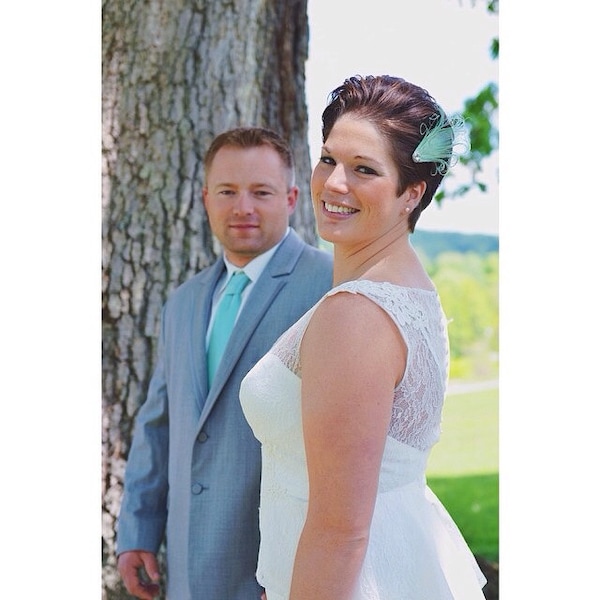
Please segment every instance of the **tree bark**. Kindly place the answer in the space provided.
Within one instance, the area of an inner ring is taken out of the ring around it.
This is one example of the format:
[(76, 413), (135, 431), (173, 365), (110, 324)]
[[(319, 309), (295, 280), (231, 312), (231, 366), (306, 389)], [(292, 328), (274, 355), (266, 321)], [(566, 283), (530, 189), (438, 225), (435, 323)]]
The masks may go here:
[(309, 243), (317, 243), (310, 200), (310, 163), (307, 136), (308, 121), (305, 100), (305, 62), (308, 50), (307, 0), (104, 0), (102, 10), (102, 117), (103, 121), (102, 188), (103, 214), (102, 323), (103, 439), (102, 474), (103, 598), (125, 598), (115, 567), (115, 523), (120, 503), (124, 470), (136, 411), (144, 400), (154, 362), (161, 307), (169, 293), (179, 284), (214, 261), (216, 250), (202, 205), (203, 155), (214, 135), (237, 125), (271, 126), (289, 140), (295, 155), (300, 199), (291, 224)]

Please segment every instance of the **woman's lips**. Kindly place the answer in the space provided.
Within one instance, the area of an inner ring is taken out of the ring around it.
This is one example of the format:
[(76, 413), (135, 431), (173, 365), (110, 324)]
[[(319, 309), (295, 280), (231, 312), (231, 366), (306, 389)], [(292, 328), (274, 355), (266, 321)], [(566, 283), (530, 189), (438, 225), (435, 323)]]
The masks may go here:
[(332, 204), (325, 201), (323, 203), (324, 207), (327, 212), (332, 213), (345, 215), (352, 214), (359, 212), (358, 209), (346, 206), (336, 204)]

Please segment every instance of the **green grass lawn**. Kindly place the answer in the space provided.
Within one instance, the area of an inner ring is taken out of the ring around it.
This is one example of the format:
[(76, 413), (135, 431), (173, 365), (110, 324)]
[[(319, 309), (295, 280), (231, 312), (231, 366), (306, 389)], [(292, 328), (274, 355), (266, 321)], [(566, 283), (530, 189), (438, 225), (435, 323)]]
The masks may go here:
[(473, 553), (498, 562), (499, 532), (498, 421), (498, 389), (496, 389), (449, 395), (444, 406), (441, 440), (432, 450), (428, 467), (428, 483), (452, 516), (463, 534)]

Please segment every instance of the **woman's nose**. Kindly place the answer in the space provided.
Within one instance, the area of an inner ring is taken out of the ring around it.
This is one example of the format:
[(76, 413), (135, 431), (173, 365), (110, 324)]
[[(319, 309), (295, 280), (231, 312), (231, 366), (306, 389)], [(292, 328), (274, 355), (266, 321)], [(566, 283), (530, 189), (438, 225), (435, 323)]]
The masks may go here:
[(346, 173), (344, 168), (342, 164), (337, 164), (326, 179), (323, 185), (328, 189), (334, 191), (342, 192), (346, 192), (348, 187)]

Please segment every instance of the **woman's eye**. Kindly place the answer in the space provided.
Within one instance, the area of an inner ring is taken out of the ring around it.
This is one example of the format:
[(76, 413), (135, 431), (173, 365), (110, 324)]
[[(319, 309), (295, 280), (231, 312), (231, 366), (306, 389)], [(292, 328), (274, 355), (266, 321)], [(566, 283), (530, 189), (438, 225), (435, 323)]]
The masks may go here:
[(320, 161), (321, 162), (330, 165), (335, 165), (335, 162), (332, 157), (328, 156), (321, 156)]
[(377, 172), (373, 169), (369, 167), (365, 166), (357, 166), (356, 170), (361, 173), (371, 175), (377, 175)]

